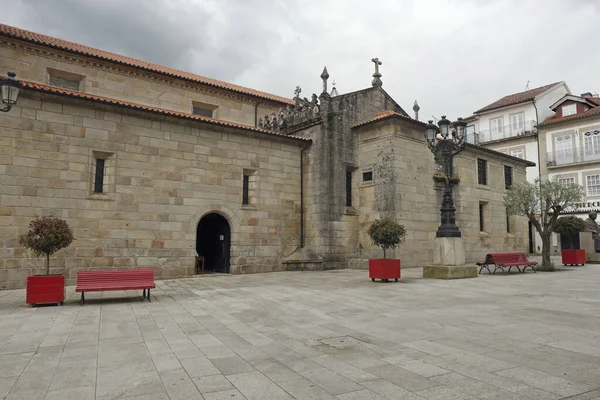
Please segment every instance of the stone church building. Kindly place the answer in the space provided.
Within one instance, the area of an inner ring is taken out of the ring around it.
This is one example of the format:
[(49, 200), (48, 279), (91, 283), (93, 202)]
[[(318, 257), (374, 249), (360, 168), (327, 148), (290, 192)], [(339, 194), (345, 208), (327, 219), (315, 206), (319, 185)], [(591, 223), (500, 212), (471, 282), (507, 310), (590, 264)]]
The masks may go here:
[[(433, 239), (439, 224), (442, 184), (435, 178), (439, 167), (424, 138), (425, 124), (407, 113), (383, 88), (379, 71), (364, 90), (332, 96), (328, 91), (327, 71), (315, 76), (315, 86), (323, 92), (306, 99), (298, 87), (294, 99), (285, 98), (0, 24), (0, 72), (14, 71), (23, 86), (16, 106), (0, 116), (0, 288), (24, 287), (26, 276), (43, 272), (44, 261), (18, 245), (18, 239), (35, 215), (54, 215), (66, 219), (74, 231), (75, 243), (51, 257), (52, 273), (65, 273), (68, 283), (73, 283), (78, 269), (153, 268), (158, 279), (196, 275), (195, 256), (204, 257), (204, 271), (238, 274), (298, 269), (365, 268), (369, 258), (382, 258), (382, 250), (373, 247), (366, 233), (371, 221), (383, 216), (390, 217), (407, 227), (407, 241), (393, 252), (405, 268), (433, 263)], [(527, 224), (521, 217), (508, 217), (502, 200), (507, 186), (525, 180), (525, 169), (533, 163), (469, 144), (454, 160), (454, 171), (461, 179), (454, 189), (458, 225), (463, 233), (467, 263), (478, 261), (487, 251), (527, 250)]]

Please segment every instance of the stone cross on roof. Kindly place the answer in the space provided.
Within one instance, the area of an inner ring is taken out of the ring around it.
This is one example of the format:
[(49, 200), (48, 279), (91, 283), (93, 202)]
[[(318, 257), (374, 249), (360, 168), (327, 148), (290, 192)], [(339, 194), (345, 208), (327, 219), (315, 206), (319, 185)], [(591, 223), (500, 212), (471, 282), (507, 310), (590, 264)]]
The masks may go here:
[(374, 79), (372, 81), (372, 86), (375, 87), (381, 87), (383, 83), (381, 79), (382, 75), (379, 71), (379, 66), (383, 64), (382, 63), (377, 57), (371, 60), (375, 65), (375, 73), (372, 75)]

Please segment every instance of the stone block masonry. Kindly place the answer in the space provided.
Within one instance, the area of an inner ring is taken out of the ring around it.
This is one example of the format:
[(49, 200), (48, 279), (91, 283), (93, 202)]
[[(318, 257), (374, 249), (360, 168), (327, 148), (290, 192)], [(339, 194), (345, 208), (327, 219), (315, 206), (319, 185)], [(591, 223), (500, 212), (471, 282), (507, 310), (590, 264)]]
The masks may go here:
[[(24, 91), (17, 107), (0, 116), (0, 170), (2, 182), (0, 189), (0, 288), (19, 288), (24, 286), (27, 275), (43, 273), (44, 261), (18, 245), (18, 236), (27, 231), (28, 222), (35, 216), (51, 214), (64, 218), (74, 230), (76, 241), (67, 249), (61, 250), (51, 257), (51, 273), (65, 273), (68, 284), (74, 284), (78, 269), (154, 267), (156, 278), (193, 276), (198, 222), (207, 213), (217, 213), (226, 218), (231, 230), (231, 273), (260, 272), (282, 269), (280, 260), (299, 246), (300, 152), (304, 143), (283, 138), (271, 137), (242, 130), (168, 118), (75, 100)], [(242, 205), (242, 175), (247, 168), (254, 171), (254, 197), (250, 206)], [(94, 193), (95, 158), (105, 158), (105, 175), (103, 193)]]

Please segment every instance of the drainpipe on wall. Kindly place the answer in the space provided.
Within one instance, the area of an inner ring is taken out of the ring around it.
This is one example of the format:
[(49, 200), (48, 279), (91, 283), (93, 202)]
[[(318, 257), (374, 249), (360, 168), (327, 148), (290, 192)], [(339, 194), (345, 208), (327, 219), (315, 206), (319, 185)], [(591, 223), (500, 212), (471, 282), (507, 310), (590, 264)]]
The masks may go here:
[(533, 103), (536, 113), (536, 125), (537, 135), (536, 139), (538, 152), (538, 179), (542, 180), (541, 179), (541, 162), (540, 143), (540, 139), (538, 126), (539, 124), (539, 120), (538, 111), (535, 100), (534, 98)]
[(308, 148), (308, 145), (305, 145), (300, 154), (301, 155), (300, 160), (300, 207), (300, 248), (304, 248), (305, 243), (304, 232), (304, 182), (303, 184), (304, 177), (303, 158), (305, 150)]

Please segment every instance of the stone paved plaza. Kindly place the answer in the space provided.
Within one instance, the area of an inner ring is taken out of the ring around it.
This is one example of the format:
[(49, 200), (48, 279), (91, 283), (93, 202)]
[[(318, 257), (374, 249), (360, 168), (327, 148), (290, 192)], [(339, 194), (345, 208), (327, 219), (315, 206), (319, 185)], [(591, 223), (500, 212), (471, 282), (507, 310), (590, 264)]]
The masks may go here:
[(44, 400), (129, 399), (205, 399), (210, 400), (239, 399), (391, 399), (560, 399), (583, 400), (600, 399), (600, 266), (590, 265), (551, 273), (481, 276), (477, 279), (446, 281), (420, 279), (420, 269), (405, 270), (402, 283), (371, 283), (365, 271), (285, 272), (253, 275), (213, 276), (158, 282), (151, 304), (140, 300), (141, 293), (125, 292), (90, 294), (85, 307), (78, 305), (79, 297), (70, 286), (64, 307), (26, 307), (23, 290), (0, 291), (0, 397), (10, 399)]

